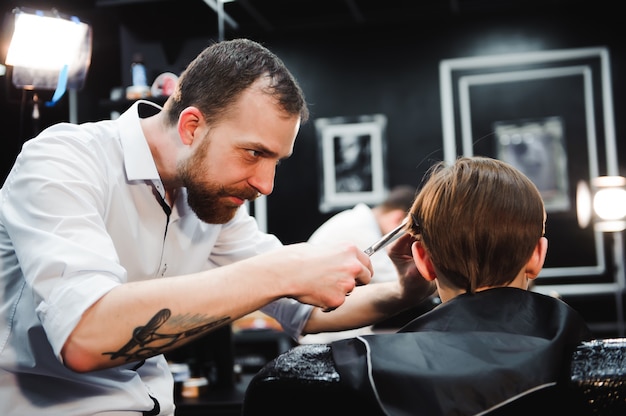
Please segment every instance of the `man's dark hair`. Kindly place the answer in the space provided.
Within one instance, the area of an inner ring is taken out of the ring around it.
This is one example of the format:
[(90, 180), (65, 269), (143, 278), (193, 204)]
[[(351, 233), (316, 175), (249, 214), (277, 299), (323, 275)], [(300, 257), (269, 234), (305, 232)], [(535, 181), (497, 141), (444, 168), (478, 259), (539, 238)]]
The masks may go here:
[(284, 111), (291, 115), (300, 115), (302, 124), (308, 119), (309, 113), (302, 90), (293, 76), (286, 67), (280, 58), (257, 42), (245, 39), (236, 39), (214, 43), (203, 50), (187, 67), (180, 76), (175, 93), (169, 98), (165, 106), (170, 124), (176, 124), (181, 111), (190, 106), (195, 106), (201, 111), (208, 122), (214, 121), (225, 114), (243, 91), (261, 77), (266, 76), (271, 80), (266, 92), (275, 97)]

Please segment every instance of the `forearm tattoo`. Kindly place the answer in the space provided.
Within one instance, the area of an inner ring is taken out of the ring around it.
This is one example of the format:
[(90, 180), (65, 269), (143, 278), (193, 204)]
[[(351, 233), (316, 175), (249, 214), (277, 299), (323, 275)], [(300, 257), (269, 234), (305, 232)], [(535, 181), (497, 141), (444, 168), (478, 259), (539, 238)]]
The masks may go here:
[(171, 318), (171, 311), (168, 309), (162, 309), (153, 316), (145, 326), (140, 326), (135, 329), (130, 340), (119, 350), (115, 352), (105, 352), (104, 355), (110, 355), (112, 360), (122, 357), (124, 357), (126, 362), (140, 360), (160, 354), (175, 344), (187, 338), (206, 332), (227, 322), (230, 318), (224, 317), (212, 322), (191, 328), (179, 333), (161, 333), (157, 331)]

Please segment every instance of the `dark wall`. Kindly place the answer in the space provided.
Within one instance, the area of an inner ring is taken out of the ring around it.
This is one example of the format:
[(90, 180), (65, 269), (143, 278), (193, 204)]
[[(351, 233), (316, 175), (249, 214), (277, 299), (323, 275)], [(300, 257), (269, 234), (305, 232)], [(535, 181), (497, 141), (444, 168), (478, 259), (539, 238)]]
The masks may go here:
[[(538, 17), (512, 17), (480, 20), (447, 22), (438, 29), (419, 27), (406, 29), (386, 28), (377, 31), (318, 34), (300, 39), (270, 39), (266, 43), (282, 57), (300, 80), (311, 105), (312, 118), (379, 113), (387, 114), (387, 163), (390, 184), (407, 183), (417, 185), (426, 168), (434, 161), (443, 159), (442, 146), (441, 103), (439, 93), (439, 62), (444, 59), (503, 53), (601, 46), (608, 46), (611, 55), (617, 138), (624, 129), (619, 115), (624, 108), (625, 85), (622, 76), (626, 51), (619, 41), (622, 25), (608, 18), (594, 22), (587, 16)], [(278, 168), (275, 193), (269, 197), (269, 228), (287, 242), (299, 241), (305, 238), (326, 218), (316, 210), (319, 196), (316, 137), (313, 124), (309, 123), (301, 128), (293, 157)], [(618, 142), (618, 149), (622, 155), (625, 148)], [(586, 149), (575, 149), (584, 153)]]

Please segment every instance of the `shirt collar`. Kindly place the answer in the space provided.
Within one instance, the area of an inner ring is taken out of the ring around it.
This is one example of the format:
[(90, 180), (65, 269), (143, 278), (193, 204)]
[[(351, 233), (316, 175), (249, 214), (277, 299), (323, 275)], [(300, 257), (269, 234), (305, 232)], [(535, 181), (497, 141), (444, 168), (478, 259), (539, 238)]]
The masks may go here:
[(163, 108), (149, 101), (141, 100), (137, 101), (126, 111), (118, 118), (120, 133), (121, 144), (124, 152), (124, 163), (127, 177), (129, 181), (136, 180), (156, 180), (160, 181), (160, 177), (139, 121), (139, 105), (149, 105), (160, 111)]

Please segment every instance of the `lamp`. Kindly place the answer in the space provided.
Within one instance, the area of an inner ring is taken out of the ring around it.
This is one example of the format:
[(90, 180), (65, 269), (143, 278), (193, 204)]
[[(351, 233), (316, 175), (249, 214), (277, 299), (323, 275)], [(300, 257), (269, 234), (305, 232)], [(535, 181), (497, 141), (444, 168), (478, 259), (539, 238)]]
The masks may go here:
[(626, 284), (626, 277), (623, 258), (623, 242), (621, 231), (626, 230), (626, 178), (619, 176), (599, 176), (591, 180), (589, 187), (586, 182), (580, 181), (577, 186), (576, 202), (578, 223), (581, 228), (585, 228), (592, 222), (596, 232), (612, 233), (613, 239), (614, 276), (617, 287), (615, 293), (618, 336), (623, 337), (626, 331), (623, 304), (623, 295)]
[[(82, 88), (91, 62), (92, 42), (92, 28), (74, 16), (62, 16), (57, 10), (46, 12), (39, 10), (28, 10), (19, 8), (13, 10), (14, 20), (13, 30), (6, 58), (5, 64), (12, 67), (12, 81), (13, 85), (24, 90), (55, 90), (51, 100), (45, 104), (52, 107), (63, 96), (66, 90), (75, 91)], [(70, 94), (70, 122), (76, 122), (74, 97)], [(34, 102), (33, 118), (38, 112), (36, 101)]]
[(591, 180), (591, 187), (588, 186), (586, 182), (582, 181), (578, 182), (576, 199), (578, 223), (581, 228), (585, 228), (593, 221), (594, 230), (604, 232), (619, 232), (626, 229), (626, 178), (619, 176), (599, 176)]

